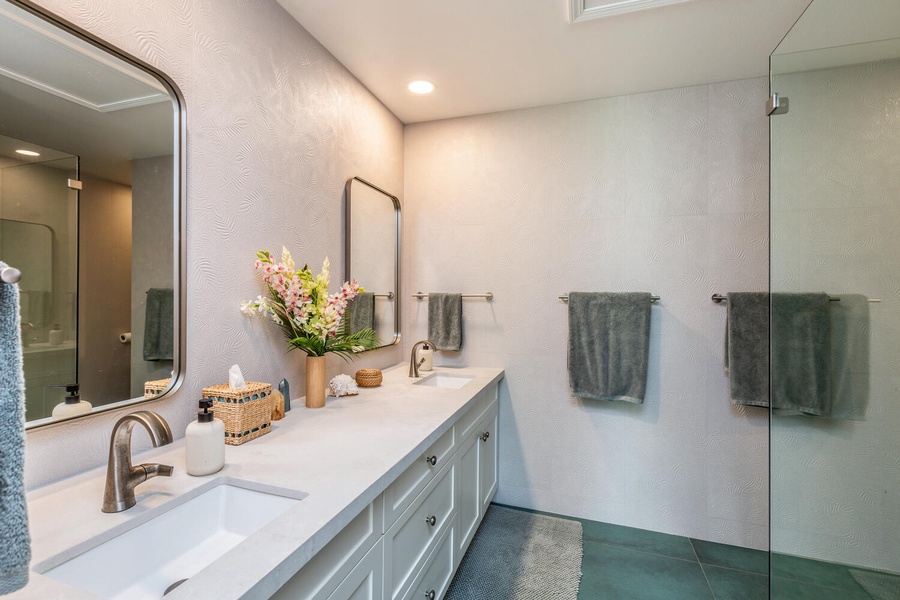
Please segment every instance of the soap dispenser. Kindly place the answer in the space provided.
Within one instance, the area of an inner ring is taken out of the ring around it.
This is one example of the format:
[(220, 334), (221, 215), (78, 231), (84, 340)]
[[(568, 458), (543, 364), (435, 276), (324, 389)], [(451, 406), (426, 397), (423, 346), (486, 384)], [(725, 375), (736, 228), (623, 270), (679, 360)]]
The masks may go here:
[(65, 388), (68, 395), (65, 397), (64, 401), (56, 405), (52, 412), (52, 418), (58, 419), (78, 415), (90, 413), (92, 409), (92, 405), (89, 402), (81, 400), (79, 394), (79, 384), (75, 383), (71, 384), (57, 384), (50, 386), (56, 388)]
[(421, 365), (419, 367), (419, 371), (433, 371), (433, 361), (434, 349), (430, 343), (425, 343), (417, 350), (417, 358), (421, 361)]
[(59, 323), (55, 323), (49, 333), (48, 341), (50, 345), (61, 345), (63, 342), (63, 332)]
[(224, 465), (225, 437), (224, 423), (220, 420), (215, 418), (213, 413), (208, 411), (212, 406), (213, 401), (207, 398), (200, 400), (199, 406), (204, 412), (199, 412), (197, 420), (188, 425), (185, 436), (186, 460), (186, 469), (188, 474), (196, 476), (209, 475), (222, 469)]

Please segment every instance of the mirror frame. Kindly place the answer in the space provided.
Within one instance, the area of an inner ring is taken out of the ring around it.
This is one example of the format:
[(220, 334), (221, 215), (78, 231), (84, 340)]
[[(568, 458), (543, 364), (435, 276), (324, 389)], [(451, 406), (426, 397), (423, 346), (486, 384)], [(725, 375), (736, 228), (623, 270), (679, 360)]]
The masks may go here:
[(28, 12), (64, 32), (76, 37), (106, 53), (143, 71), (155, 79), (169, 92), (173, 105), (173, 126), (174, 130), (173, 165), (174, 170), (173, 185), (174, 260), (173, 271), (174, 307), (175, 319), (173, 333), (176, 346), (173, 356), (173, 373), (169, 386), (163, 393), (150, 399), (140, 397), (123, 400), (94, 408), (91, 413), (55, 420), (48, 418), (26, 423), (25, 428), (29, 430), (57, 425), (142, 403), (152, 402), (169, 397), (181, 387), (185, 378), (186, 338), (186, 276), (186, 142), (187, 138), (185, 100), (181, 90), (170, 77), (149, 64), (114, 46), (29, 0), (4, 0), (9, 4)]
[(400, 318), (401, 293), (400, 284), (401, 280), (400, 265), (401, 231), (401, 205), (398, 197), (375, 185), (359, 177), (352, 177), (345, 185), (345, 246), (344, 250), (345, 268), (345, 275), (344, 279), (348, 281), (352, 279), (351, 250), (352, 239), (351, 230), (351, 212), (352, 208), (351, 193), (352, 183), (356, 181), (373, 189), (385, 195), (392, 201), (394, 209), (394, 292), (396, 301), (394, 305), (394, 326), (393, 339), (389, 342), (383, 343), (379, 348), (400, 344), (401, 335)]

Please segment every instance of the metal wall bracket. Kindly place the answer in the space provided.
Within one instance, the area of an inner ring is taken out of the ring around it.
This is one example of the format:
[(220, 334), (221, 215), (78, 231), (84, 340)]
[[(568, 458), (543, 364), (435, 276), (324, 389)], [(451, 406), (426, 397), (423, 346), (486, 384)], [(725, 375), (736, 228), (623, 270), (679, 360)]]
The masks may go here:
[(766, 115), (768, 116), (784, 114), (788, 113), (789, 109), (789, 101), (787, 97), (780, 96), (776, 93), (771, 95), (766, 102)]

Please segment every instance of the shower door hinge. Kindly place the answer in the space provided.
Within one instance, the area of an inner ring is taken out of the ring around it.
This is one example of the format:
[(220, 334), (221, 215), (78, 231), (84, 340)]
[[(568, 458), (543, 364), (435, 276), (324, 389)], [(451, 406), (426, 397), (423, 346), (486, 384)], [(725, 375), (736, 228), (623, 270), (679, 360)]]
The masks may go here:
[(76, 179), (68, 179), (68, 188), (76, 190), (82, 190), (83, 186), (81, 181)]
[(768, 116), (786, 114), (789, 110), (789, 101), (787, 97), (780, 96), (776, 93), (771, 95), (766, 102), (766, 115)]

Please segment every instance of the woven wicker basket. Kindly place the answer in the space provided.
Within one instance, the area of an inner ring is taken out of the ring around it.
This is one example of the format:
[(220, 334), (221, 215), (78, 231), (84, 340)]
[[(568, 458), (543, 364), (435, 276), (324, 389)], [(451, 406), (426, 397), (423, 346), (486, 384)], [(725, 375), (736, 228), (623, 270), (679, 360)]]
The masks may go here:
[(383, 379), (382, 372), (377, 369), (361, 369), (356, 372), (355, 379), (358, 386), (363, 387), (376, 387), (380, 385)]
[(232, 388), (226, 383), (203, 388), (202, 397), (214, 400), (212, 409), (216, 418), (222, 420), (225, 426), (225, 443), (231, 445), (240, 445), (270, 432), (273, 407), (272, 387), (268, 383), (248, 382), (244, 388)]
[(161, 379), (162, 380), (145, 381), (144, 388), (144, 399), (147, 400), (154, 398), (161, 395), (169, 385), (171, 378)]

